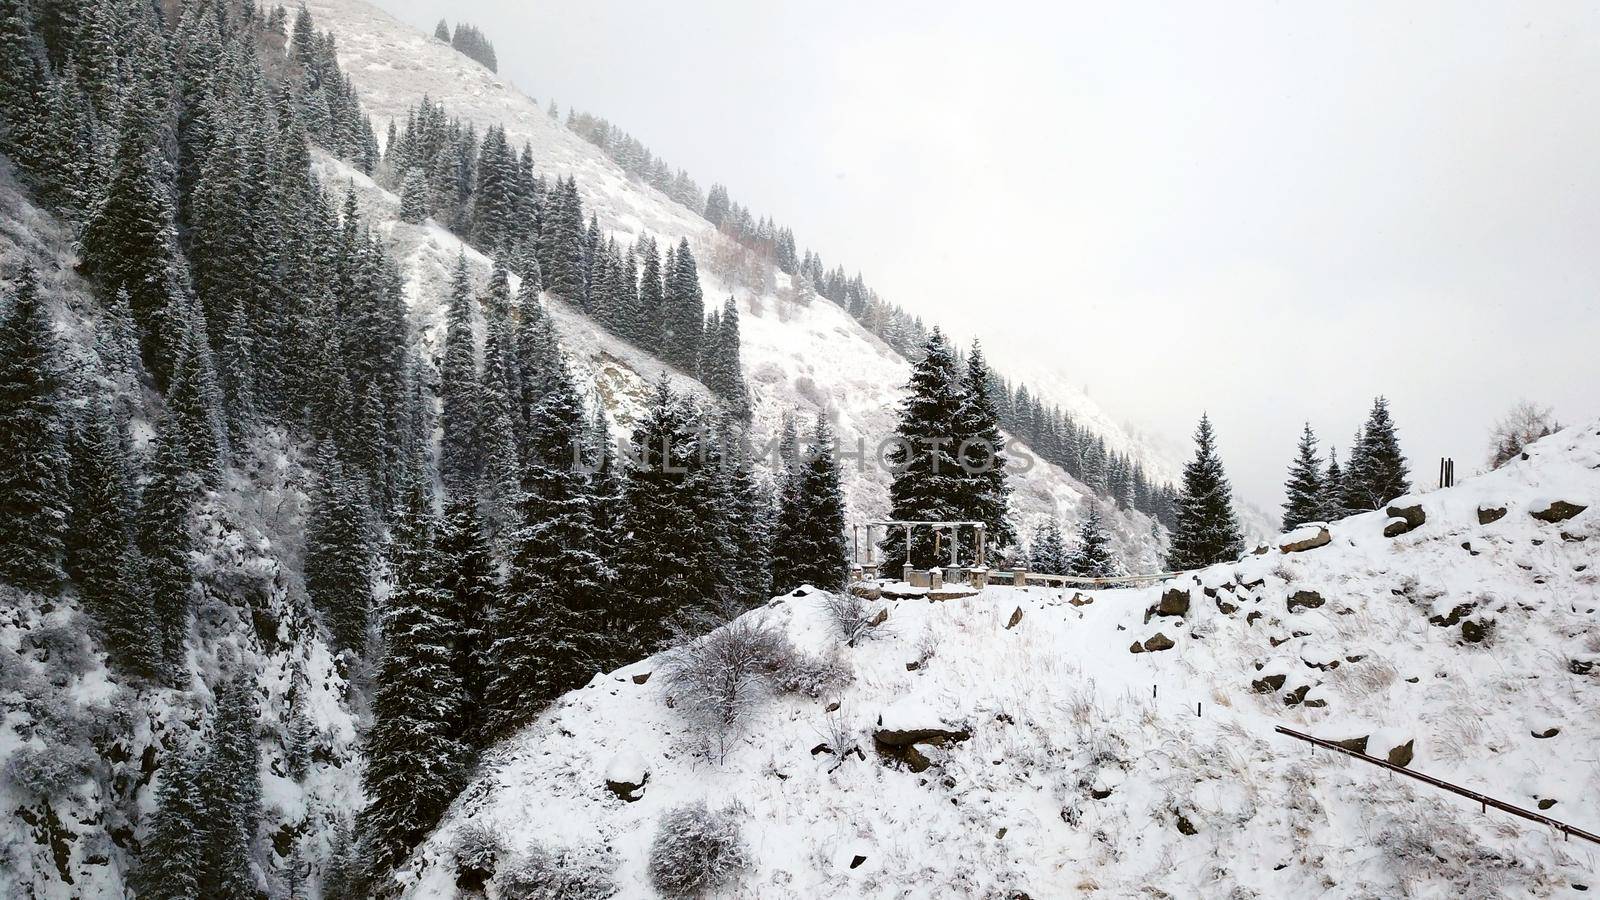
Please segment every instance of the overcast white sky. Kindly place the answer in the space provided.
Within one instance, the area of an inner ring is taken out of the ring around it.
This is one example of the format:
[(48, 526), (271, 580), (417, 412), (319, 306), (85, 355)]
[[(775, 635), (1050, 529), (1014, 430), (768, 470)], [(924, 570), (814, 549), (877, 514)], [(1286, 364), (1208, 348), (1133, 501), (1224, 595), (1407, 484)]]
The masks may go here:
[(501, 71), (534, 97), (601, 113), (706, 185), (719, 180), (758, 214), (770, 213), (828, 260), (859, 270), (886, 297), (986, 343), (999, 368), (1012, 356), (1063, 370), (1116, 416), (1187, 446), (1200, 411), (1211, 412), (1229, 471), (1245, 499), (1274, 508), (1302, 420), (1343, 452), (1376, 393), (1388, 394), (1417, 483), (1433, 481), (1439, 456), (1452, 454), (1462, 475), (1482, 465), (1488, 424), (1520, 396), (1551, 404), (1568, 423), (1600, 413), (1600, 6), (1590, 3), (991, 3), (545, 0), (378, 0), (387, 9), (429, 31), (440, 16), (478, 23), (495, 43)]

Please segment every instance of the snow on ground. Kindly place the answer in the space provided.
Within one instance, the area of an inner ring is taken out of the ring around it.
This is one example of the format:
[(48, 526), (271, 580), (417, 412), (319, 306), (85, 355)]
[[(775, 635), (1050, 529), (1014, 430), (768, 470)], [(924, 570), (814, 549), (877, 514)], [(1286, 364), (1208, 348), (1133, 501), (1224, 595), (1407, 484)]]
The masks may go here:
[[(737, 808), (754, 861), (750, 871), (716, 896), (1053, 897), (1098, 892), (1108, 896), (1567, 896), (1600, 880), (1600, 848), (1499, 813), (1485, 815), (1463, 798), (1273, 733), (1277, 723), (1337, 741), (1364, 738), (1372, 755), (1413, 752), (1410, 767), (1600, 832), (1600, 596), (1600, 420), (1539, 441), (1521, 462), (1417, 499), (1424, 521), (1406, 534), (1385, 538), (1383, 510), (1332, 523), (1330, 544), (1294, 554), (1274, 549), (1155, 588), (1081, 593), (995, 586), (964, 602), (880, 601), (888, 620), (852, 647), (837, 643), (822, 594), (779, 598), (740, 621), (779, 628), (808, 653), (837, 656), (854, 674), (849, 686), (816, 697), (770, 697), (719, 765), (664, 697), (659, 657), (596, 678), (497, 749), (410, 866), (409, 898), (453, 897), (453, 840), (469, 824), (498, 832), (514, 854), (536, 840), (555, 848), (610, 848), (623, 897), (651, 896), (645, 862), (658, 818), (675, 805), (696, 801)], [(877, 729), (967, 731), (967, 739), (919, 748), (932, 764), (920, 773), (875, 752)], [(605, 787), (608, 770), (651, 773), (635, 803)], [(1558, 523), (1537, 518), (1555, 499), (1589, 508)], [(848, 741), (865, 751), (859, 756), (813, 749)], [(1174, 646), (1142, 651), (1158, 633)]]
[[(826, 299), (796, 300), (787, 276), (767, 266), (751, 266), (737, 248), (696, 214), (628, 176), (603, 153), (549, 117), (533, 98), (443, 43), (400, 22), (363, 0), (310, 0), (306, 5), (318, 27), (335, 31), (341, 64), (355, 83), (380, 135), (392, 119), (400, 123), (424, 95), (481, 129), (501, 123), (514, 147), (528, 142), (539, 174), (575, 178), (587, 211), (594, 211), (602, 228), (626, 245), (647, 233), (674, 243), (687, 237), (696, 253), (708, 309), (733, 294), (740, 306), (744, 371), (754, 393), (755, 439), (763, 447), (779, 433), (786, 412), (804, 426), (820, 412), (834, 419), (844, 450), (865, 447), (866, 463), (845, 459), (845, 492), (853, 523), (888, 514), (888, 472), (871, 460), (891, 430), (910, 368), (898, 354)], [(432, 318), (437, 344), (442, 337), (439, 308), (458, 243), (440, 229), (399, 224), (397, 199), (375, 195), (376, 185), (326, 158), (318, 164), (332, 186), (354, 177), (368, 211), (379, 210), (388, 221), (382, 226), (407, 271), (413, 306)], [(1074, 525), (1086, 511), (1091, 493), (1059, 468), (1044, 465), (1026, 478), (1013, 479), (1018, 519), (1028, 525), (1051, 513)], [(1159, 475), (1175, 478), (1177, 469), (1147, 442), (1121, 426), (1062, 378), (1041, 376), (1037, 385), (1046, 399), (1059, 404), (1104, 434), (1111, 449), (1131, 452)], [(613, 359), (594, 368), (633, 390), (662, 367), (577, 315), (561, 316), (557, 317), (567, 341), (592, 344), (574, 351), (593, 360)], [(1158, 569), (1158, 556), (1147, 516), (1108, 509), (1108, 526), (1124, 563), (1134, 572)], [(469, 252), (481, 280), (488, 264)], [(1004, 370), (1006, 361), (994, 355), (990, 359)]]

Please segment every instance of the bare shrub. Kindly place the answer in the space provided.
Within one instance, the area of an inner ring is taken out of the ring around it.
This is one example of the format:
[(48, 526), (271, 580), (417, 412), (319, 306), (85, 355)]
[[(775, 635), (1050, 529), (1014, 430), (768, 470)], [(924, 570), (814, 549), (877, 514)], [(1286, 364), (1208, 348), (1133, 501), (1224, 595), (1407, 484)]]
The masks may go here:
[(782, 631), (743, 618), (698, 639), (679, 646), (668, 655), (663, 674), (667, 694), (692, 729), (706, 740), (708, 753), (721, 762), (772, 693), (799, 693), (816, 699), (849, 683), (851, 672), (837, 657), (816, 657), (798, 650)]
[(58, 799), (89, 779), (93, 773), (96, 759), (92, 752), (81, 746), (69, 744), (42, 746), (37, 743), (30, 743), (18, 748), (6, 763), (5, 772), (6, 779), (18, 788), (45, 799)]
[(870, 637), (874, 632), (872, 621), (875, 614), (859, 596), (847, 592), (838, 594), (829, 594), (823, 599), (824, 610), (833, 633), (841, 643), (852, 645), (861, 637)]
[(691, 897), (726, 884), (751, 865), (750, 853), (742, 835), (739, 821), (741, 810), (735, 807), (712, 811), (702, 801), (675, 807), (661, 817), (649, 854), (649, 873), (652, 884), (665, 897)]
[(1526, 400), (1521, 400), (1491, 428), (1489, 464), (1491, 468), (1498, 468), (1520, 455), (1528, 444), (1553, 433), (1562, 427), (1554, 418), (1550, 408), (1541, 406)]
[(614, 875), (617, 864), (614, 856), (607, 848), (596, 846), (552, 848), (535, 841), (500, 870), (494, 879), (501, 900), (606, 900), (619, 894)]

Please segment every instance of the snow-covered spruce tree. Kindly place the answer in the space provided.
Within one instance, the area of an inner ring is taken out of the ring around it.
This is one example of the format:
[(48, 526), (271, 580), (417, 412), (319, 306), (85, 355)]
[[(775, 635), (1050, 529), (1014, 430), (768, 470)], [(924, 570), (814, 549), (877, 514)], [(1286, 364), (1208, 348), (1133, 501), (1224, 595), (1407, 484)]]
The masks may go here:
[(566, 369), (566, 361), (558, 356), (546, 395), (532, 415), (528, 460), (523, 469), (521, 518), (512, 537), (505, 591), (490, 620), (489, 704), (498, 729), (518, 724), (563, 692), (582, 685), (597, 669), (606, 668), (609, 654), (602, 640), (605, 568), (598, 554), (592, 516), (594, 501), (582, 455), (589, 420)]
[(680, 241), (665, 279), (661, 312), (662, 325), (660, 354), (663, 360), (685, 372), (693, 373), (699, 361), (705, 314), (702, 294), (695, 262), (686, 237)]
[(435, 38), (444, 42), (449, 43), (451, 39), (451, 32), (445, 19), (441, 19), (437, 24), (434, 33)]
[(1297, 447), (1297, 454), (1289, 469), (1282, 527), (1287, 532), (1304, 523), (1320, 520), (1323, 510), (1323, 465), (1317, 454), (1317, 440), (1308, 422), (1304, 428)]
[(719, 313), (715, 313), (708, 319), (702, 350), (700, 378), (736, 418), (746, 422), (751, 414), (748, 390), (743, 378), (740, 354), (740, 334), (738, 309), (734, 299), (730, 296)]
[(774, 558), (773, 589), (780, 594), (806, 583), (825, 590), (842, 590), (846, 573), (845, 518), (838, 462), (833, 436), (825, 421), (819, 416), (810, 444), (798, 466), (793, 470), (782, 496), (778, 530), (774, 536)]
[(656, 383), (649, 407), (632, 434), (632, 464), (626, 477), (616, 570), (624, 600), (612, 607), (606, 631), (617, 638), (619, 658), (632, 659), (650, 654), (667, 642), (675, 624), (715, 594), (715, 574), (701, 556), (705, 508), (693, 494), (689, 471), (695, 464), (697, 417), (686, 401), (673, 392), (664, 378)]
[(218, 483), (228, 454), (221, 413), (221, 400), (210, 350), (204, 337), (203, 324), (195, 317), (189, 317), (187, 334), (178, 343), (178, 354), (167, 391), (167, 399), (175, 434), (184, 444), (184, 456), (190, 471), (211, 487)]
[(641, 239), (638, 251), (641, 259), (641, 268), (636, 306), (635, 333), (628, 337), (641, 348), (655, 352), (661, 350), (663, 290), (661, 257), (658, 246), (654, 239), (646, 235)]
[(569, 302), (581, 305), (585, 289), (584, 244), (584, 228), (581, 205), (574, 178), (558, 179), (546, 197), (540, 222), (539, 263), (544, 276), (545, 289)]
[(974, 342), (967, 356), (967, 366), (963, 380), (964, 396), (954, 437), (956, 454), (963, 468), (962, 519), (985, 522), (987, 540), (995, 546), (1007, 546), (1016, 539), (1007, 517), (1010, 490), (1006, 480), (1006, 459), (991, 374), (978, 342)]
[(49, 70), (44, 44), (34, 28), (30, 6), (25, 0), (0, 0), (0, 150), (10, 155), (31, 175), (43, 175), (47, 157)]
[(113, 664), (124, 673), (152, 678), (160, 674), (159, 642), (151, 621), (150, 609), (130, 574), (138, 570), (132, 530), (133, 498), (120, 426), (114, 413), (103, 408), (82, 417), (73, 427), (69, 444), (71, 460), (71, 507), (65, 541), (66, 569), (97, 624)]
[[(501, 600), (502, 589), (497, 580), (494, 557), (488, 541), (480, 504), (474, 496), (449, 500), (437, 537), (437, 549), (442, 565), (441, 586), (452, 598), (449, 616), (453, 623), (454, 666), (459, 675), (465, 699), (459, 710), (459, 732), (475, 747), (486, 743), (489, 720), (487, 702), (490, 673), (489, 636), (490, 619)], [(419, 486), (422, 480), (411, 478)]]
[(202, 804), (197, 773), (199, 762), (186, 739), (180, 738), (163, 756), (158, 770), (159, 782), (155, 792), (156, 808), (150, 827), (141, 845), (138, 864), (129, 880), (138, 897), (150, 900), (197, 900), (204, 864), (204, 845), (201, 828), (208, 812)]
[(191, 528), (193, 508), (203, 489), (200, 479), (188, 471), (183, 449), (170, 420), (160, 423), (152, 442), (151, 458), (133, 531), (141, 565), (137, 584), (151, 610), (150, 622), (156, 638), (152, 650), (159, 657), (162, 677), (177, 682), (183, 667), (193, 584), (189, 556), (194, 544)]
[(518, 438), (511, 372), (512, 356), (503, 350), (510, 339), (508, 320), (502, 318), (491, 323), (485, 343), (485, 363), (479, 402), (479, 424), (484, 465), (479, 493), (491, 544), (503, 554), (520, 519), (519, 507), (522, 501), (522, 454)]
[(1182, 492), (1178, 505), (1177, 522), (1167, 560), (1168, 568), (1177, 571), (1188, 570), (1238, 559), (1243, 551), (1243, 539), (1232, 507), (1231, 488), (1216, 450), (1214, 430), (1207, 415), (1203, 415), (1195, 434), (1196, 456), (1184, 467)]
[(1044, 574), (1067, 574), (1069, 566), (1060, 527), (1056, 519), (1052, 516), (1041, 523), (1035, 528), (1029, 545), (1026, 566), (1027, 570)]
[(450, 306), (440, 377), (441, 417), (440, 473), (447, 495), (471, 494), (479, 483), (482, 461), (478, 416), (480, 393), (476, 344), (472, 325), (474, 301), (464, 255), (459, 255), (452, 280)]
[[(936, 326), (924, 346), (921, 359), (914, 364), (888, 460), (895, 473), (890, 488), (891, 518), (898, 520), (924, 520), (947, 521), (963, 518), (964, 475), (951, 440), (967, 400), (954, 355), (942, 333)], [(908, 559), (904, 533), (892, 528), (883, 543), (884, 570), (894, 574)], [(912, 565), (922, 568), (945, 562), (934, 558), (932, 537), (923, 530), (913, 535), (909, 556)]]
[(1093, 578), (1111, 577), (1117, 574), (1119, 567), (1110, 545), (1110, 538), (1105, 530), (1098, 506), (1091, 504), (1088, 513), (1080, 522), (1077, 534), (1077, 542), (1070, 555), (1069, 574), (1080, 577)]
[(373, 702), (373, 723), (366, 740), (367, 764), (362, 781), (369, 802), (358, 819), (371, 882), (378, 884), (433, 827), (465, 781), (469, 750), (459, 731), (466, 696), (458, 665), (456, 600), (443, 584), (445, 563), (435, 542), (439, 525), (423, 488), (413, 485), (403, 512), (397, 518), (389, 551), (395, 584), (381, 615), (384, 653), (378, 667)]
[(517, 162), (515, 153), (508, 145), (503, 127), (491, 126), (484, 134), (475, 168), (476, 180), (472, 195), (471, 219), (467, 232), (468, 242), (487, 253), (498, 254), (509, 248), (511, 236), (516, 226), (514, 194)]
[(725, 446), (723, 476), (730, 505), (727, 513), (735, 555), (730, 565), (735, 599), (747, 605), (762, 604), (773, 595), (771, 575), (771, 540), (773, 521), (770, 492), (755, 471), (746, 446), (737, 440), (738, 431), (732, 422), (724, 422)]
[(365, 503), (359, 487), (352, 485), (331, 444), (324, 443), (318, 462), (319, 481), (307, 527), (304, 578), (308, 597), (321, 616), (336, 648), (360, 653), (366, 649), (371, 613), (372, 591), (372, 546)]
[(80, 239), (81, 259), (78, 268), (108, 294), (122, 288), (127, 290), (134, 319), (138, 323), (144, 364), (161, 386), (165, 386), (183, 336), (187, 289), (177, 241), (172, 194), (164, 174), (168, 168), (156, 141), (161, 122), (147, 120), (153, 104), (130, 102), (124, 117), (120, 146), (106, 197), (86, 223)]
[(427, 176), (421, 168), (413, 167), (407, 170), (400, 191), (401, 201), (400, 218), (408, 223), (419, 224), (426, 220), (431, 213), (432, 204), (431, 189)]
[(240, 673), (218, 688), (209, 741), (197, 781), (202, 817), (197, 823), (203, 856), (197, 896), (222, 900), (257, 900), (260, 890), (252, 856), (261, 814), (261, 784), (259, 774), (259, 746), (255, 732), (257, 715), (255, 685), (251, 677)]
[(1344, 504), (1346, 487), (1344, 473), (1338, 462), (1336, 448), (1330, 447), (1327, 468), (1322, 477), (1319, 499), (1319, 509), (1318, 518), (1324, 521), (1332, 522), (1350, 514)]
[(1379, 396), (1375, 400), (1356, 445), (1352, 447), (1346, 471), (1347, 497), (1352, 509), (1361, 510), (1377, 509), (1411, 490), (1406, 459), (1401, 452), (1386, 398)]
[(0, 578), (22, 589), (49, 592), (58, 588), (62, 578), (63, 539), (68, 514), (67, 479), (70, 464), (65, 445), (65, 410), (57, 339), (31, 269), (22, 270), (0, 324), (0, 448), (0, 556)]

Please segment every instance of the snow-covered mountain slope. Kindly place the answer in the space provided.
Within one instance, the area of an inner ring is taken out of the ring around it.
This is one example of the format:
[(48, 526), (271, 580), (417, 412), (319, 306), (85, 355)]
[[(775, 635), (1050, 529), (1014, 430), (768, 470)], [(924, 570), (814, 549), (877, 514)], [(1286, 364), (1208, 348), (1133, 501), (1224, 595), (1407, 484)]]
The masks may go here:
[[(537, 842), (567, 861), (612, 869), (623, 897), (652, 897), (646, 862), (661, 816), (684, 802), (733, 807), (749, 849), (750, 866), (714, 896), (1055, 897), (1083, 894), (1222, 897), (1563, 896), (1599, 886), (1600, 849), (1368, 765), (1274, 734), (1277, 723), (1333, 740), (1362, 739), (1367, 751), (1594, 831), (1600, 831), (1600, 599), (1600, 420), (1540, 440), (1521, 462), (1399, 505), (1414, 527), (1381, 511), (1334, 522), (1325, 545), (1292, 553), (1277, 548), (1152, 589), (1082, 593), (1000, 587), (960, 601), (875, 600), (888, 619), (850, 646), (834, 635), (825, 594), (783, 597), (730, 626), (776, 629), (811, 657), (833, 659), (853, 676), (846, 686), (809, 696), (772, 690), (756, 705), (720, 763), (682, 713), (668, 704), (666, 660), (657, 657), (595, 679), (497, 749), (407, 870), (410, 898), (455, 897), (456, 843), (480, 827), (501, 837), (500, 866), (511, 866)], [(897, 742), (918, 728), (947, 736), (943, 746), (917, 745), (924, 771), (880, 754), (876, 736)], [(642, 781), (634, 803), (612, 793), (606, 780)]]
[[(211, 697), (225, 678), (248, 674), (257, 686), (263, 798), (261, 832), (271, 837), (255, 849), (274, 879), (294, 852), (324, 859), (335, 823), (348, 821), (361, 804), (357, 727), (363, 702), (345, 662), (336, 660), (309, 620), (299, 576), (309, 484), (298, 463), (298, 449), (269, 434), (239, 452), (239, 466), (201, 502), (194, 525), (195, 551), (191, 559), (198, 586), (190, 663), (195, 677), (180, 690), (127, 681), (108, 668), (91, 618), (74, 593), (48, 599), (0, 585), (0, 809), (10, 826), (0, 828), (0, 897), (75, 900), (126, 897), (125, 877), (138, 848), (136, 832), (154, 808), (151, 785), (181, 739), (198, 745)], [(95, 349), (102, 312), (88, 287), (74, 273), (71, 234), (58, 220), (29, 203), (11, 175), (9, 162), (0, 158), (0, 271), (10, 273), (25, 262), (38, 271), (40, 290), (53, 306), (69, 378), (91, 380), (106, 378)], [(131, 384), (102, 384), (130, 416), (135, 445), (148, 440), (150, 399)]]
[[(865, 450), (865, 459), (845, 459), (845, 490), (853, 522), (886, 514), (888, 472), (874, 461), (879, 446), (892, 431), (896, 407), (910, 371), (903, 358), (826, 299), (796, 300), (788, 276), (764, 264), (752, 267), (741, 250), (700, 217), (653, 188), (631, 179), (600, 151), (548, 116), (531, 98), (449, 46), (402, 23), (363, 0), (313, 0), (306, 5), (320, 27), (335, 32), (342, 67), (351, 76), (380, 134), (391, 119), (400, 122), (425, 95), (480, 129), (502, 124), (513, 147), (529, 143), (537, 171), (547, 176), (575, 176), (586, 210), (595, 213), (602, 228), (625, 244), (648, 234), (674, 242), (687, 237), (695, 251), (708, 304), (734, 294), (740, 306), (743, 363), (754, 396), (755, 438), (763, 446), (779, 433), (784, 415), (794, 415), (802, 426), (818, 412), (834, 418), (844, 451)], [(434, 323), (458, 244), (443, 231), (398, 223), (398, 204), (355, 176), (407, 267), (414, 309)], [(1083, 514), (1093, 494), (1057, 467), (1042, 466), (1013, 480), (1018, 518), (1026, 525), (1051, 512), (1074, 524)], [(625, 382), (648, 380), (662, 367), (573, 313), (559, 317), (563, 335), (576, 353), (598, 361), (590, 368)], [(1134, 454), (1157, 478), (1176, 478), (1176, 466), (1058, 378), (1041, 381), (1045, 399), (1062, 405), (1106, 437), (1110, 450)], [(1109, 522), (1121, 558), (1130, 569), (1149, 572), (1159, 564), (1148, 517), (1110, 509)], [(488, 263), (470, 253), (481, 277)]]

